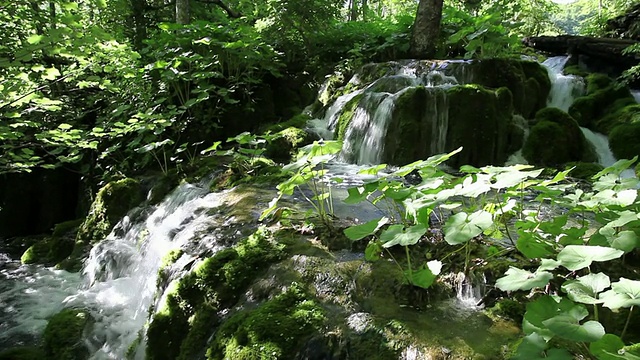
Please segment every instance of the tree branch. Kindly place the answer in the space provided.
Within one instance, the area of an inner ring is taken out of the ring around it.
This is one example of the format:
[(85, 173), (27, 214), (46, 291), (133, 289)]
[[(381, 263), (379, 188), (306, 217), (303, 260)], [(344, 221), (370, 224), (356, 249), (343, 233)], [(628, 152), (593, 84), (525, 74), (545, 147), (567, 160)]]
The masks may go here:
[(202, 3), (205, 3), (214, 4), (220, 7), (226, 12), (229, 17), (234, 18), (239, 18), (243, 15), (242, 14), (230, 8), (224, 3), (220, 0), (196, 0)]

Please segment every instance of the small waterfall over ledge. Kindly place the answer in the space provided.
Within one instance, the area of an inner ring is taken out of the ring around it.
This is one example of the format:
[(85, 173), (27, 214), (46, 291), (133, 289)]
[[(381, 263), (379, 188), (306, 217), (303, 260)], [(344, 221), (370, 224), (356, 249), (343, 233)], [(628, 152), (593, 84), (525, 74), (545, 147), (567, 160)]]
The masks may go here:
[[(581, 77), (573, 75), (564, 75), (562, 72), (569, 58), (568, 56), (556, 56), (546, 60), (542, 63), (548, 70), (552, 85), (548, 101), (548, 106), (555, 107), (567, 112), (576, 98), (585, 94), (586, 88), (584, 80)], [(608, 139), (606, 135), (598, 133), (584, 127), (580, 127), (581, 130), (588, 142), (592, 144), (598, 157), (598, 163), (605, 167), (613, 165), (617, 160), (610, 149)], [(634, 177), (633, 170), (627, 170), (621, 174), (624, 177)]]

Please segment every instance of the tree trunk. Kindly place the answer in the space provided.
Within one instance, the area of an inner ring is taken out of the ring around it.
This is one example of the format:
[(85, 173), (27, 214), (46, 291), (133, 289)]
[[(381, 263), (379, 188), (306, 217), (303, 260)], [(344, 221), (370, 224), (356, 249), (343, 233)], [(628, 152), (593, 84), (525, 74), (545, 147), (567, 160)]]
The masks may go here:
[(367, 20), (368, 4), (367, 0), (362, 0), (362, 20), (365, 21)]
[(443, 0), (420, 0), (413, 28), (410, 50), (410, 56), (417, 58), (426, 59), (433, 58), (436, 52), (437, 43), (439, 38), (441, 20), (442, 16)]
[(145, 17), (145, 13), (147, 6), (146, 0), (130, 0), (131, 10), (131, 19), (133, 23), (134, 30), (133, 39), (134, 48), (138, 51), (143, 48), (143, 42), (147, 37), (147, 22)]
[(177, 24), (186, 25), (190, 23), (190, 7), (189, 0), (177, 0), (175, 1), (176, 11), (176, 22)]
[(356, 21), (357, 19), (358, 12), (357, 3), (358, 0), (350, 0), (350, 13), (349, 20), (352, 21)]

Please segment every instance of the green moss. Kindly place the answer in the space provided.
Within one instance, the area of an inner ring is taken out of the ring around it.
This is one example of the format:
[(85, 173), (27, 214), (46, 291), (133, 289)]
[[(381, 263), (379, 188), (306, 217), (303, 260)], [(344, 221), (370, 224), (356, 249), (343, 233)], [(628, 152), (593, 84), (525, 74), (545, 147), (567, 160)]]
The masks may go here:
[(77, 231), (78, 227), (81, 225), (84, 220), (82, 217), (81, 219), (77, 219), (64, 222), (56, 224), (54, 227), (52, 234), (55, 237), (63, 236), (69, 233)]
[(339, 117), (336, 132), (336, 139), (340, 140), (344, 140), (345, 135), (348, 127), (352, 119), (356, 109), (363, 95), (364, 94), (359, 94), (354, 97), (348, 102), (345, 105)]
[[(203, 331), (201, 325), (195, 326), (198, 316), (211, 319), (209, 312), (219, 309), (231, 308), (253, 279), (270, 264), (281, 259), (284, 254), (283, 246), (273, 242), (271, 235), (266, 229), (262, 228), (232, 248), (222, 250), (198, 264), (191, 272), (172, 284), (173, 290), (169, 291), (165, 302), (153, 317), (148, 330), (147, 359), (177, 359), (184, 350), (191, 353), (195, 350), (189, 345), (183, 345), (185, 339), (192, 337), (191, 342), (198, 342), (202, 335), (197, 335)], [(199, 316), (196, 311), (207, 311)]]
[(71, 254), (74, 247), (74, 243), (73, 239), (60, 237), (46, 237), (32, 245), (25, 251), (21, 257), (21, 262), (24, 264), (33, 264), (35, 263), (49, 265), (54, 265), (61, 261)]
[(636, 123), (625, 124), (621, 124), (613, 128), (609, 135), (609, 139), (610, 147), (615, 157), (619, 159), (630, 159), (636, 156), (640, 156), (640, 137), (640, 122), (634, 122)]
[(287, 163), (291, 161), (292, 156), (294, 156), (299, 148), (310, 143), (312, 141), (309, 133), (302, 129), (297, 127), (288, 127), (275, 134), (275, 138), (271, 141), (269, 143), (266, 148), (265, 155), (277, 161), (285, 162)]
[(481, 85), (488, 88), (497, 89), (503, 87), (507, 87), (512, 92), (513, 98), (513, 107), (515, 112), (522, 115), (526, 118), (531, 118), (540, 109), (545, 107), (547, 98), (551, 88), (550, 80), (546, 69), (536, 62), (515, 59), (499, 58), (479, 60), (468, 66), (472, 77), (467, 82)]
[(86, 311), (77, 309), (64, 309), (50, 319), (45, 329), (43, 336), (43, 347), (46, 358), (58, 360), (75, 360), (88, 358), (89, 353), (83, 342), (82, 337), (85, 327), (90, 323), (90, 316)]
[(503, 163), (507, 159), (509, 152), (514, 146), (509, 144), (510, 129), (513, 122), (509, 93), (505, 90), (493, 91), (480, 86), (456, 86), (447, 91), (449, 105), (447, 138), (445, 152), (454, 150), (462, 146), (463, 150), (447, 163), (455, 168), (465, 164), (477, 166), (483, 166), (489, 164)]
[(280, 359), (291, 358), (304, 341), (318, 331), (324, 320), (323, 310), (312, 300), (308, 297), (300, 286), (295, 283), (284, 292), (253, 310), (236, 313), (221, 326), (207, 352), (207, 358), (211, 360), (220, 360), (224, 359), (233, 360), (273, 359)]
[(530, 164), (547, 167), (558, 167), (569, 162), (576, 161), (593, 162), (597, 160), (595, 152), (591, 145), (587, 142), (578, 125), (574, 119), (563, 111), (557, 108), (546, 108), (539, 111), (536, 115), (536, 124), (531, 128), (529, 136), (523, 147), (523, 155)]
[(205, 303), (197, 310), (190, 320), (190, 330), (187, 336), (180, 346), (180, 353), (177, 360), (189, 360), (201, 358), (204, 354), (208, 340), (216, 329), (220, 321), (217, 312), (216, 308)]
[(589, 73), (581, 69), (579, 65), (568, 65), (563, 69), (563, 73), (566, 75), (574, 75), (582, 77), (586, 77)]
[(76, 238), (76, 242), (72, 253), (67, 260), (60, 264), (60, 267), (70, 271), (78, 271), (81, 266), (80, 260), (89, 248), (106, 237), (117, 223), (131, 209), (144, 200), (141, 187), (138, 180), (127, 178), (122, 180), (114, 181), (109, 183), (99, 190), (86, 218), (79, 229)]
[(326, 81), (326, 85), (323, 90), (318, 96), (318, 100), (321, 104), (325, 106), (329, 104), (336, 96), (336, 92), (339, 87), (343, 86), (345, 82), (347, 77), (344, 73), (337, 71), (329, 76), (329, 77)]
[[(618, 123), (618, 117), (616, 113), (626, 106), (636, 104), (635, 100), (626, 87), (619, 88), (614, 85), (610, 85), (601, 89), (597, 84), (604, 81), (598, 80), (591, 85), (591, 91), (585, 96), (576, 99), (569, 109), (568, 113), (577, 121), (579, 125), (606, 134)], [(601, 77), (594, 77), (594, 79), (601, 79)]]
[(603, 166), (596, 163), (588, 162), (570, 162), (565, 165), (565, 170), (573, 167), (574, 168), (569, 174), (571, 177), (588, 180), (589, 179), (603, 169)]
[(292, 127), (301, 129), (305, 127), (308, 121), (313, 117), (305, 113), (299, 113), (286, 121), (268, 125), (261, 129), (260, 133), (264, 133), (268, 132), (273, 133), (277, 133), (288, 128)]
[(525, 303), (511, 299), (503, 298), (497, 302), (493, 310), (494, 314), (511, 319), (517, 323), (521, 323), (525, 312)]
[(587, 94), (592, 94), (596, 92), (607, 88), (612, 85), (613, 81), (608, 75), (600, 73), (592, 73), (584, 77), (587, 85)]
[(0, 360), (40, 360), (45, 359), (45, 353), (41, 348), (37, 347), (21, 347), (10, 349), (0, 352)]

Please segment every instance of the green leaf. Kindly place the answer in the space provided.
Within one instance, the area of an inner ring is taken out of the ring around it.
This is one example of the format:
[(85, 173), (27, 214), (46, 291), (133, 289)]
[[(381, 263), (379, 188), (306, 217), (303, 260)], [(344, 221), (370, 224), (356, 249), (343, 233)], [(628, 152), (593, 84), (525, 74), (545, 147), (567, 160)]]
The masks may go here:
[[(432, 260), (420, 269), (416, 271), (412, 271), (410, 274), (411, 278), (411, 283), (416, 286), (426, 289), (430, 287), (434, 282), (437, 277), (440, 273), (442, 268), (442, 263), (437, 260)], [(405, 274), (409, 275), (408, 273)]]
[(43, 40), (44, 36), (35, 34), (28, 37), (26, 41), (30, 44), (37, 44), (41, 42)]
[(365, 249), (365, 260), (370, 262), (374, 262), (380, 259), (383, 251), (383, 247), (381, 245), (379, 241), (370, 241)]
[(554, 253), (553, 247), (543, 239), (539, 237), (537, 233), (528, 232), (521, 231), (523, 232), (519, 232), (519, 236), (516, 242), (516, 247), (522, 254), (531, 259), (538, 258), (543, 258), (550, 255)]
[(601, 294), (600, 298), (604, 301), (604, 306), (614, 310), (623, 307), (640, 306), (640, 281), (625, 279), (627, 278), (620, 278), (620, 280), (611, 284), (612, 289)]
[(639, 244), (639, 239), (637, 235), (634, 231), (628, 230), (619, 232), (607, 240), (612, 248), (618, 249), (628, 253), (635, 249)]
[(479, 210), (471, 214), (463, 213), (465, 212), (458, 213), (449, 218), (444, 225), (445, 241), (451, 245), (462, 244), (479, 235), (489, 228), (493, 225), (492, 215), (488, 212), (483, 210)]
[(504, 291), (529, 290), (535, 288), (540, 288), (546, 286), (553, 277), (552, 273), (544, 271), (537, 271), (534, 273), (521, 269), (513, 267), (510, 267), (505, 274), (505, 276), (497, 280), (495, 286)]
[(418, 224), (405, 229), (403, 225), (392, 225), (381, 233), (380, 239), (383, 243), (383, 248), (388, 248), (396, 245), (407, 246), (416, 244), (422, 236), (426, 233), (427, 229), (423, 224)]
[(381, 227), (390, 222), (387, 217), (383, 217), (383, 218), (370, 221), (364, 224), (352, 226), (344, 230), (344, 234), (351, 240), (356, 241), (368, 236), (375, 234)]
[(598, 300), (598, 294), (610, 286), (610, 281), (608, 276), (602, 273), (596, 273), (594, 274), (590, 274), (580, 277), (575, 280), (565, 282), (562, 286), (562, 290), (566, 292), (571, 300), (585, 304), (595, 304), (602, 303), (602, 300)]
[(640, 360), (640, 353), (632, 348), (632, 346), (625, 346), (624, 342), (617, 336), (612, 334), (605, 334), (601, 339), (595, 342), (591, 343), (589, 349), (592, 354), (597, 357), (598, 360)]
[(52, 68), (47, 68), (41, 76), (42, 79), (49, 80), (54, 80), (59, 76), (61, 75), (60, 71), (56, 68), (54, 67), (50, 67)]
[(575, 245), (566, 246), (558, 255), (557, 259), (564, 267), (571, 271), (575, 271), (590, 266), (593, 261), (602, 262), (607, 261), (621, 257), (624, 253), (623, 251), (611, 248), (599, 246)]
[(583, 324), (579, 324), (573, 316), (565, 315), (559, 315), (543, 321), (543, 325), (545, 326), (556, 335), (562, 338), (578, 342), (593, 342), (601, 339), (605, 332), (604, 328), (598, 321), (588, 321)]

